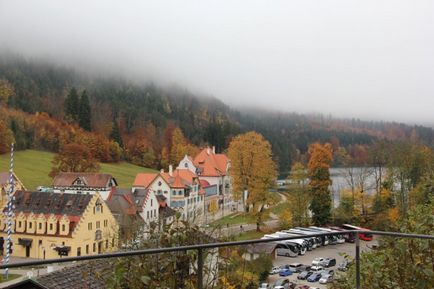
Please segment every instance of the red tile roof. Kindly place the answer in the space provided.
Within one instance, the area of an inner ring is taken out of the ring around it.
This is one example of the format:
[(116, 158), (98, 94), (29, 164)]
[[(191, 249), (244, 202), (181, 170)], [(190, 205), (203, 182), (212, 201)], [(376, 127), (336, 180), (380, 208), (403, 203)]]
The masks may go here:
[(71, 172), (61, 172), (54, 178), (53, 183), (53, 187), (72, 187), (75, 180), (80, 178), (86, 183), (85, 187), (103, 188), (106, 187), (111, 179), (115, 179), (110, 174), (94, 173), (85, 173), (79, 172), (81, 173)]
[(147, 188), (158, 175), (158, 173), (138, 173), (133, 184), (134, 187), (142, 187)]
[(194, 165), (199, 168), (201, 172), (200, 175), (203, 176), (209, 176), (214, 177), (223, 176), (227, 174), (227, 166), (230, 160), (223, 154), (215, 154), (212, 149), (208, 148), (204, 148), (194, 159)]

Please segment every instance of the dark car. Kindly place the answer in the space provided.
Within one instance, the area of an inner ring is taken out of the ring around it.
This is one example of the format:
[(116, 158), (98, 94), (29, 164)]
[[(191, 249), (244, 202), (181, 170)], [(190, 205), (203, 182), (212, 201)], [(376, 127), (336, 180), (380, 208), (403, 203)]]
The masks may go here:
[(297, 273), (304, 271), (305, 270), (301, 270), (302, 267), (304, 267), (304, 265), (300, 263), (293, 263), (289, 265), (289, 268), (292, 272)]
[(288, 289), (290, 288), (290, 284), (293, 284), (287, 279), (280, 279), (276, 281), (273, 288), (276, 289)]
[(334, 258), (326, 258), (320, 262), (320, 265), (326, 268), (335, 266), (336, 264), (336, 259)]
[(322, 275), (319, 273), (314, 273), (310, 275), (307, 279), (308, 282), (316, 282), (320, 280), (318, 279), (320, 279)]
[(298, 285), (298, 286), (294, 288), (296, 289), (307, 289), (311, 288), (307, 285)]
[(300, 273), (297, 277), (297, 279), (302, 280), (306, 280), (309, 276), (313, 274), (313, 272), (309, 271), (304, 271)]
[(311, 267), (312, 266), (306, 265), (302, 265), (304, 266), (299, 266), (301, 267), (297, 268), (299, 274), (300, 273), (304, 271), (310, 271)]

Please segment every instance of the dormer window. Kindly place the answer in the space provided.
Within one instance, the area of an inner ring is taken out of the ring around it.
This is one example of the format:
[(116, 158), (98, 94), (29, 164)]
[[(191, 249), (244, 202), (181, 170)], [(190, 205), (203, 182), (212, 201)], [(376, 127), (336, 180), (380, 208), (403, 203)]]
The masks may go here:
[(161, 186), (162, 184), (162, 182), (160, 180), (158, 183), (158, 186)]
[(102, 213), (103, 211), (102, 202), (101, 204), (100, 200), (97, 200), (97, 201), (94, 208), (94, 213)]
[(77, 178), (73, 183), (72, 185), (75, 186), (84, 186), (86, 185), (84, 181), (80, 178)]
[(184, 167), (187, 168), (188, 168), (188, 163), (184, 163)]

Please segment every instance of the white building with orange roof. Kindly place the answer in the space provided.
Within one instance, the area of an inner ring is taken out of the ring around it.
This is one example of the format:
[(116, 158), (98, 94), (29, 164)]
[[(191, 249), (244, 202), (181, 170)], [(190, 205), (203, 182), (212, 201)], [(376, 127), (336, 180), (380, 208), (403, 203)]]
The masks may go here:
[[(137, 175), (132, 188), (133, 192), (140, 189), (145, 189), (153, 193), (158, 197), (160, 196), (165, 198), (165, 202), (169, 205), (169, 207), (176, 210), (181, 213), (183, 219), (192, 221), (198, 218), (202, 213), (204, 209), (204, 193), (200, 190), (200, 186), (198, 176), (193, 172), (187, 169), (179, 169), (173, 170), (172, 166), (169, 166), (169, 172), (160, 171), (159, 173), (139, 173)], [(145, 207), (142, 213), (147, 214)]]
[[(231, 191), (231, 186), (229, 173), (230, 167), (230, 161), (225, 154), (219, 154), (215, 152), (215, 147), (207, 147), (202, 149), (198, 155), (193, 158), (186, 155), (179, 164), (178, 169), (186, 169), (196, 174), (201, 181), (206, 181), (210, 187), (216, 186), (217, 194), (219, 197), (219, 208), (224, 215), (224, 209), (229, 207), (232, 202)], [(211, 198), (211, 190), (209, 190)]]

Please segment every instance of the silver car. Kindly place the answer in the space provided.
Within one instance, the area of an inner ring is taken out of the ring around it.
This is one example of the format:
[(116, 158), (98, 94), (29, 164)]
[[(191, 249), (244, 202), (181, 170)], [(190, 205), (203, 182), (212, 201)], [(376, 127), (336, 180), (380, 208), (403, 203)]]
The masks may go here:
[(333, 276), (328, 274), (325, 274), (324, 276), (323, 274), (319, 280), (320, 285), (321, 284), (325, 284), (329, 283), (333, 281)]

